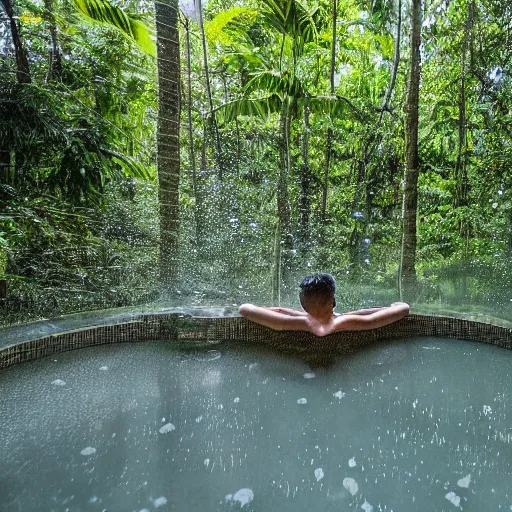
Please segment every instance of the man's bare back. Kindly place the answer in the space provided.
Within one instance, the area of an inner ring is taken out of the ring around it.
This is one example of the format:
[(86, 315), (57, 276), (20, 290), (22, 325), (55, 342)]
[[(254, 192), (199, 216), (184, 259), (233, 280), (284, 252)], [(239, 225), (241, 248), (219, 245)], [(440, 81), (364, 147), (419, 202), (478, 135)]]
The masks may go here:
[(319, 336), (324, 336), (340, 331), (352, 331), (369, 330), (387, 325), (403, 318), (409, 313), (409, 305), (403, 302), (395, 302), (391, 306), (353, 311), (342, 314), (334, 313), (333, 309), (336, 305), (335, 294), (336, 280), (329, 274), (315, 274), (304, 279), (300, 286), (301, 291), (299, 297), (303, 310), (278, 307), (264, 307), (251, 304), (242, 304), (239, 309), (241, 315), (252, 321), (276, 330), (296, 330), (307, 331)]

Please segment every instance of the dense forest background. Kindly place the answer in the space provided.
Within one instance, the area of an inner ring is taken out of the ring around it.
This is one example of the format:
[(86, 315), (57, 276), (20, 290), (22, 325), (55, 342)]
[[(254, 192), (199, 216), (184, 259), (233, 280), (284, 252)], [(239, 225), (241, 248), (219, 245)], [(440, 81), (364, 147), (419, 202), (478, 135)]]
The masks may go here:
[(163, 1), (49, 0), (0, 0), (0, 324), (80, 310), (153, 303), (234, 305), (245, 301), (294, 303), (300, 276), (322, 269), (337, 276), (341, 309), (403, 298), (416, 304), (512, 317), (512, 6), (506, 0), (255, 0)]

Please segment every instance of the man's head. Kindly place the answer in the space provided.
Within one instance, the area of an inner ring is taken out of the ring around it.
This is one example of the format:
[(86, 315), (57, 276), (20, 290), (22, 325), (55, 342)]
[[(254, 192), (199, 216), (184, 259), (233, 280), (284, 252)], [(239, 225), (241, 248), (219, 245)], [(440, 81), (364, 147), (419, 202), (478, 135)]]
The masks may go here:
[(325, 274), (316, 274), (305, 278), (300, 285), (300, 292), (299, 296), (301, 305), (306, 312), (313, 314), (320, 312), (331, 312), (336, 305), (335, 296), (335, 291), (336, 281), (332, 275), (323, 273)]

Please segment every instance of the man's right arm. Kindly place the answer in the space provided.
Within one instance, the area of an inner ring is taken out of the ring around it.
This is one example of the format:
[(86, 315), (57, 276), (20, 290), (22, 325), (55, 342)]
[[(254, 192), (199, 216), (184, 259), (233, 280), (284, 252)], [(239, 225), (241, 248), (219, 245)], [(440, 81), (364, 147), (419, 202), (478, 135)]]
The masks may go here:
[(408, 315), (409, 311), (409, 304), (402, 302), (397, 302), (388, 307), (378, 308), (369, 314), (344, 314), (336, 318), (333, 332), (344, 330), (358, 331), (374, 329), (380, 327), (393, 323)]
[(278, 312), (265, 307), (258, 306), (251, 304), (242, 304), (239, 309), (240, 314), (249, 320), (265, 326), (275, 330), (302, 330), (306, 331), (310, 330), (309, 322), (307, 316), (292, 316), (288, 314)]

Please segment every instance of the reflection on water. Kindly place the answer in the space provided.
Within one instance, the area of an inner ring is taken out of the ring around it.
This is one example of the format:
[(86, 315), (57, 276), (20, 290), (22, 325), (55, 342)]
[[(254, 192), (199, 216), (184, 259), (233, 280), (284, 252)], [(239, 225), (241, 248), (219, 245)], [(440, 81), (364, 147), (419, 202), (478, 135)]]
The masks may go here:
[(60, 355), (6, 370), (0, 374), (0, 510), (16, 511), (65, 510), (95, 510), (332, 511), (463, 511), (510, 510), (512, 499), (509, 486), (512, 468), (511, 396), (505, 383), (510, 381), (512, 351), (475, 343), (425, 338), (378, 344), (359, 353), (333, 361), (329, 367), (317, 367), (260, 347), (221, 347), (213, 351), (173, 352), (164, 344), (152, 343), (102, 347)]

